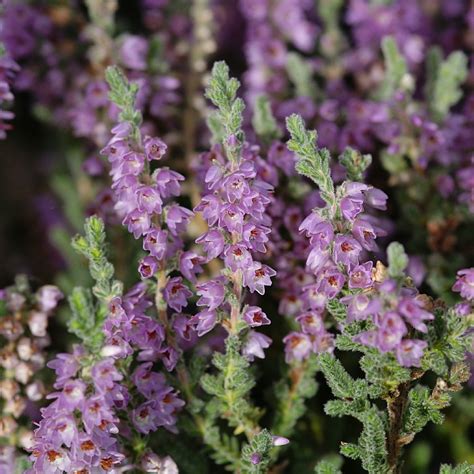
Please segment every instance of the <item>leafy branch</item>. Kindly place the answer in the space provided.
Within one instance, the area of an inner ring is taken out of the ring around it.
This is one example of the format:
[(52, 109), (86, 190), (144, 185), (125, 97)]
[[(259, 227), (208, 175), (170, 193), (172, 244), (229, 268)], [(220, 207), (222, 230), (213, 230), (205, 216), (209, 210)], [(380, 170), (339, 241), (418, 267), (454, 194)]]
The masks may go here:
[[(83, 340), (86, 345), (92, 349), (99, 349), (103, 339), (102, 326), (106, 316), (108, 303), (112, 298), (121, 294), (123, 289), (122, 283), (114, 278), (114, 268), (107, 258), (107, 253), (105, 227), (103, 221), (95, 215), (85, 220), (85, 235), (76, 235), (72, 241), (73, 248), (79, 253), (86, 257), (89, 262), (89, 270), (95, 284), (91, 290), (76, 286), (69, 298), (72, 316), (68, 323), (69, 330)], [(97, 303), (94, 302), (93, 295), (98, 299)]]
[(325, 148), (321, 149), (317, 147), (317, 135), (316, 131), (310, 131), (306, 130), (304, 121), (300, 115), (293, 114), (286, 119), (286, 125), (291, 137), (287, 144), (289, 150), (295, 152), (299, 158), (299, 160), (296, 165), (296, 170), (301, 174), (309, 178), (319, 187), (321, 196), (330, 208), (334, 207), (336, 200), (334, 186), (331, 176), (329, 163), (330, 159), (329, 151)]
[(205, 97), (208, 98), (217, 109), (216, 111), (212, 112), (208, 124), (216, 136), (222, 141), (228, 157), (230, 161), (234, 163), (238, 161), (239, 154), (244, 140), (244, 132), (242, 131), (243, 113), (245, 105), (242, 99), (236, 97), (240, 84), (237, 79), (229, 77), (229, 68), (224, 61), (214, 63), (209, 84), (205, 92)]

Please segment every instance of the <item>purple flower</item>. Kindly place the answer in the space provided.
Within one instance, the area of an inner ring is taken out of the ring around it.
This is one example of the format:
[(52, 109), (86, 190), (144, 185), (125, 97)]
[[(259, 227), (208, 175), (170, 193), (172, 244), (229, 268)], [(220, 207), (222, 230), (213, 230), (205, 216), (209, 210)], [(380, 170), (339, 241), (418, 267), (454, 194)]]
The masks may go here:
[(409, 324), (419, 331), (426, 333), (429, 331), (426, 325), (423, 321), (428, 320), (433, 320), (434, 316), (430, 313), (423, 309), (423, 305), (421, 301), (414, 298), (403, 298), (398, 305), (398, 311), (405, 319)]
[(189, 316), (181, 314), (176, 314), (173, 320), (173, 329), (180, 338), (185, 341), (191, 341), (193, 337), (194, 331), (194, 326)]
[(325, 331), (324, 323), (322, 318), (320, 314), (314, 311), (308, 311), (299, 315), (296, 319), (300, 325), (303, 332), (307, 334), (317, 334)]
[(205, 310), (198, 313), (192, 317), (191, 321), (195, 324), (197, 333), (199, 337), (204, 335), (213, 329), (216, 324), (217, 320), (217, 316), (215, 310)]
[(132, 411), (132, 420), (134, 425), (138, 431), (144, 434), (147, 434), (157, 429), (159, 425), (159, 421), (158, 416), (156, 403), (150, 400), (143, 403), (138, 407)]
[(140, 464), (143, 471), (148, 473), (169, 474), (179, 474), (178, 468), (176, 464), (171, 457), (167, 456), (161, 458), (153, 452), (148, 452), (143, 455)]
[(186, 307), (188, 303), (187, 299), (191, 297), (192, 293), (182, 282), (182, 277), (174, 277), (169, 280), (164, 289), (164, 297), (168, 305), (177, 312), (181, 312), (183, 307)]
[(174, 347), (170, 346), (165, 346), (159, 349), (159, 356), (164, 365), (166, 369), (170, 372), (175, 368), (179, 358), (180, 354)]
[(134, 152), (128, 152), (122, 156), (119, 166), (116, 168), (112, 168), (111, 173), (115, 181), (127, 175), (138, 176), (143, 172), (144, 168), (145, 158), (143, 154)]
[(65, 382), (71, 378), (75, 376), (80, 366), (78, 360), (78, 358), (74, 355), (63, 353), (59, 353), (61, 354), (57, 354), (56, 358), (50, 361), (46, 366), (52, 369), (56, 372), (56, 379), (55, 388), (59, 389), (63, 387)]
[(204, 263), (205, 259), (192, 251), (188, 251), (182, 253), (180, 257), (179, 264), (179, 268), (183, 276), (192, 282), (196, 282), (196, 274), (202, 272), (203, 270), (200, 264)]
[(260, 307), (254, 306), (248, 306), (245, 311), (243, 315), (243, 320), (251, 327), (256, 327), (264, 325), (269, 325), (271, 322), (267, 316)]
[(250, 247), (254, 250), (262, 253), (266, 253), (266, 248), (265, 243), (269, 241), (267, 234), (271, 232), (269, 228), (262, 226), (257, 226), (248, 222), (247, 224), (244, 224), (243, 231), (243, 241)]
[(227, 204), (222, 210), (219, 216), (219, 225), (227, 229), (230, 233), (235, 232), (241, 235), (243, 228), (244, 213), (238, 206), (234, 204)]
[(376, 188), (371, 187), (366, 191), (364, 192), (367, 204), (377, 209), (382, 210), (386, 210), (386, 205), (388, 197), (384, 192)]
[(361, 192), (367, 190), (368, 186), (364, 184), (355, 182), (346, 182), (344, 185), (345, 196), (341, 199), (340, 204), (340, 209), (342, 214), (344, 218), (352, 222), (364, 209), (363, 205), (364, 201), (364, 196)]
[(366, 218), (359, 216), (354, 222), (352, 228), (352, 232), (354, 236), (358, 241), (366, 250), (375, 251), (377, 250), (377, 245), (375, 244), (375, 240), (377, 236), (376, 230), (372, 225)]
[(277, 447), (282, 446), (289, 444), (290, 441), (286, 438), (281, 436), (277, 436), (275, 435), (273, 436), (272, 437), (272, 442), (273, 446)]
[(333, 254), (333, 257), (336, 264), (340, 263), (344, 265), (349, 268), (356, 266), (359, 262), (359, 256), (362, 248), (358, 241), (353, 238), (346, 235), (341, 234), (337, 234), (335, 238)]
[(244, 276), (244, 286), (248, 287), (251, 293), (255, 291), (261, 295), (265, 294), (265, 286), (269, 286), (272, 284), (271, 277), (276, 275), (276, 271), (270, 267), (259, 262), (253, 262), (253, 264), (245, 271)]
[(152, 256), (148, 256), (143, 258), (140, 262), (139, 267), (139, 271), (140, 275), (144, 278), (149, 278), (153, 277), (156, 272), (158, 267), (158, 263), (156, 259)]
[(454, 292), (459, 292), (461, 296), (469, 301), (474, 300), (474, 267), (460, 270), (457, 273), (457, 278), (452, 288)]
[(93, 366), (91, 370), (91, 374), (95, 382), (95, 387), (101, 390), (106, 391), (112, 390), (114, 386), (116, 381), (120, 381), (123, 377), (117, 370), (114, 364), (113, 359), (107, 358), (100, 361)]
[(148, 362), (139, 365), (134, 371), (131, 378), (140, 393), (147, 398), (153, 398), (166, 384), (165, 377), (161, 374), (152, 371), (153, 362)]
[(247, 269), (252, 266), (253, 263), (251, 254), (243, 244), (237, 244), (231, 245), (226, 247), (224, 254), (224, 261), (227, 267), (229, 267), (232, 271), (236, 271), (239, 269)]
[(420, 256), (410, 256), (408, 266), (406, 272), (412, 279), (416, 287), (419, 287), (422, 283), (426, 275), (426, 269)]
[(57, 405), (59, 409), (63, 409), (71, 411), (81, 406), (85, 398), (85, 393), (86, 387), (85, 383), (80, 380), (76, 379), (74, 380), (69, 380), (65, 382), (62, 388), (62, 391), (58, 392), (51, 393), (47, 398), (57, 398)]
[(312, 344), (309, 335), (307, 334), (296, 332), (295, 331), (290, 333), (282, 340), (285, 345), (285, 359), (288, 363), (293, 360), (301, 361), (309, 356), (312, 350)]
[(396, 349), (396, 356), (398, 361), (400, 365), (407, 367), (420, 367), (421, 363), (421, 359), (423, 355), (424, 349), (428, 346), (427, 342), (421, 340), (413, 339), (404, 339), (398, 346)]
[(201, 297), (196, 304), (199, 306), (207, 306), (210, 311), (217, 309), (223, 302), (225, 293), (223, 283), (221, 279), (214, 279), (204, 283), (196, 286), (197, 290), (197, 294)]
[(146, 136), (144, 140), (144, 147), (146, 156), (149, 161), (162, 159), (167, 149), (167, 145), (163, 141), (158, 138), (154, 138)]
[(369, 288), (373, 283), (372, 276), (372, 272), (373, 262), (370, 261), (363, 264), (358, 265), (351, 270), (349, 276), (349, 288)]
[(263, 359), (265, 358), (264, 349), (268, 348), (272, 342), (271, 338), (265, 335), (252, 330), (248, 334), (247, 339), (242, 349), (242, 353), (244, 357), (248, 360), (252, 362), (255, 358), (255, 357)]
[(151, 224), (150, 216), (147, 212), (136, 209), (127, 215), (123, 222), (123, 224), (127, 225), (129, 231), (134, 235), (135, 239), (137, 239), (141, 236), (146, 234), (150, 230)]
[(329, 299), (333, 299), (338, 295), (342, 288), (345, 282), (345, 278), (342, 273), (338, 271), (337, 267), (330, 267), (325, 269), (318, 275), (318, 291), (324, 294)]
[(187, 224), (188, 220), (192, 217), (193, 213), (187, 209), (176, 204), (173, 204), (167, 207), (166, 214), (166, 222), (171, 233), (175, 235), (182, 231)]
[(312, 212), (302, 223), (299, 228), (299, 232), (305, 232), (306, 236), (310, 238), (310, 242), (312, 246), (321, 250), (325, 250), (333, 240), (334, 234), (333, 227), (330, 222), (322, 220), (318, 213)]
[(164, 198), (172, 196), (179, 196), (181, 188), (179, 182), (184, 180), (184, 177), (180, 174), (166, 167), (157, 169), (153, 174), (152, 177), (162, 197)]
[(303, 287), (303, 291), (301, 295), (300, 299), (303, 304), (303, 308), (306, 310), (310, 309), (316, 311), (321, 312), (325, 309), (327, 301), (327, 295), (319, 291), (319, 285), (307, 285)]
[(330, 257), (330, 254), (329, 250), (321, 250), (315, 246), (309, 254), (306, 263), (307, 267), (316, 275), (324, 266), (328, 261)]
[(341, 200), (340, 205), (341, 212), (344, 218), (352, 222), (363, 210), (363, 197), (361, 194), (360, 197), (353, 196), (349, 196), (345, 197)]
[(200, 204), (195, 207), (194, 212), (201, 212), (204, 218), (207, 222), (209, 226), (213, 226), (219, 219), (221, 212), (221, 200), (217, 197), (213, 195), (205, 195), (201, 200)]
[(253, 465), (257, 465), (261, 462), (262, 458), (260, 454), (258, 453), (253, 453), (250, 458), (250, 460)]
[(390, 311), (376, 318), (376, 324), (378, 328), (377, 337), (377, 347), (383, 352), (387, 352), (396, 348), (400, 343), (403, 337), (407, 332), (407, 328), (401, 317), (395, 311)]
[(246, 177), (241, 173), (237, 172), (227, 176), (222, 182), (222, 186), (225, 191), (226, 197), (229, 202), (233, 203), (242, 199), (244, 195), (248, 195), (250, 193), (250, 189)]
[(146, 234), (143, 243), (143, 249), (148, 251), (152, 257), (154, 257), (158, 260), (164, 259), (166, 253), (167, 247), (168, 233), (165, 231), (157, 228), (153, 228), (148, 232)]
[(55, 309), (58, 303), (64, 296), (60, 290), (56, 286), (50, 285), (43, 286), (37, 291), (36, 296), (38, 304), (40, 311), (47, 313)]
[(147, 212), (149, 214), (161, 214), (162, 210), (162, 200), (160, 194), (156, 188), (149, 186), (140, 186), (136, 191), (136, 195), (138, 207), (139, 210)]
[(145, 38), (134, 35), (126, 35), (123, 40), (120, 51), (120, 54), (122, 62), (125, 66), (133, 70), (142, 71), (147, 68), (147, 64), (148, 44)]
[(202, 244), (207, 255), (207, 261), (209, 261), (220, 256), (223, 251), (224, 247), (224, 238), (221, 232), (217, 230), (211, 230), (204, 234), (197, 239), (195, 243)]

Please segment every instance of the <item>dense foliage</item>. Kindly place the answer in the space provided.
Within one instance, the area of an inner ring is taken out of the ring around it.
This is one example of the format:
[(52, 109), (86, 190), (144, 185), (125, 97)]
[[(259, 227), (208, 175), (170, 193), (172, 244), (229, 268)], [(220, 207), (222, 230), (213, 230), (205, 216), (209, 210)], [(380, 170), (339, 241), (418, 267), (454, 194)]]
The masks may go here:
[[(0, 4), (0, 134), (6, 191), (13, 184), (13, 196), (32, 183), (26, 231), (4, 233), (8, 244), (0, 277), (14, 280), (0, 291), (0, 473), (241, 473), (471, 473), (474, 459), (472, 440), (474, 413), (471, 370), (474, 317), (474, 72), (474, 7), (469, 0), (126, 0), (6, 0)], [(22, 210), (5, 205), (3, 222), (13, 224)], [(29, 163), (18, 172), (8, 163), (21, 162), (26, 153)]]

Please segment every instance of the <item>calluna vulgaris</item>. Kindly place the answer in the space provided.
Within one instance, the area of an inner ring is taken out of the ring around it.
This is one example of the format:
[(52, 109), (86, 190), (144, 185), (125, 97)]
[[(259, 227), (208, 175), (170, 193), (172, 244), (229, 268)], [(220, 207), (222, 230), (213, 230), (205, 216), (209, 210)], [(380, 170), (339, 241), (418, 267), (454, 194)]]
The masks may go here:
[(6, 197), (13, 181), (14, 194), (28, 193), (28, 211), (5, 204), (3, 221), (15, 223), (17, 212), (26, 216), (21, 243), (14, 235), (2, 260), (1, 281), (12, 279), (0, 293), (0, 473), (112, 473), (272, 473), (468, 474), (473, 472), (474, 386), (473, 379), (474, 283), (474, 6), (470, 0), (134, 0), (3, 0), (0, 5), (0, 141), (7, 164), (29, 159), (25, 174), (4, 166)]

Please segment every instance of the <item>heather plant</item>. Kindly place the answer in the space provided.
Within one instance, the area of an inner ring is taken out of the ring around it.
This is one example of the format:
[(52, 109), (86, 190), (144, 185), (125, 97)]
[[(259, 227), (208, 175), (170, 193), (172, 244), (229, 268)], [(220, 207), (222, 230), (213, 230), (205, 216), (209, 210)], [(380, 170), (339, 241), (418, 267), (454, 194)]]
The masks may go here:
[[(28, 218), (17, 237), (7, 226), (22, 205), (4, 206), (9, 249), (24, 243), (25, 257), (14, 251), (1, 254), (0, 276), (21, 274), (0, 293), (0, 473), (249, 473), (471, 473), (474, 463), (470, 434), (473, 426), (472, 363), (474, 299), (473, 223), (472, 58), (474, 11), (470, 2), (295, 0), (250, 1), (92, 0), (73, 2), (6, 0), (0, 7), (0, 155), (8, 157), (4, 187), (15, 195), (31, 191)], [(20, 160), (24, 149), (32, 164), (16, 176), (16, 160)]]

